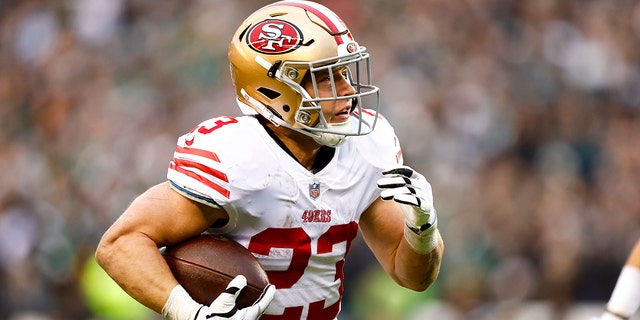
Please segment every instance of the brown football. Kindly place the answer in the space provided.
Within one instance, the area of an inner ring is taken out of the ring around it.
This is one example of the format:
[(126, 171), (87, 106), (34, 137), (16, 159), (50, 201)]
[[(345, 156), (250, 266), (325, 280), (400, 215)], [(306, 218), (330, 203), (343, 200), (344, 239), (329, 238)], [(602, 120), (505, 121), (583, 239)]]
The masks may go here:
[(247, 285), (241, 292), (237, 300), (237, 307), (243, 308), (251, 305), (261, 294), (268, 281), (267, 275), (253, 255), (240, 244), (225, 237), (217, 235), (201, 235), (175, 245), (167, 247), (163, 250), (163, 255), (174, 276), (195, 301), (208, 306), (217, 296), (225, 290), (229, 282), (237, 275), (244, 275), (247, 280)]

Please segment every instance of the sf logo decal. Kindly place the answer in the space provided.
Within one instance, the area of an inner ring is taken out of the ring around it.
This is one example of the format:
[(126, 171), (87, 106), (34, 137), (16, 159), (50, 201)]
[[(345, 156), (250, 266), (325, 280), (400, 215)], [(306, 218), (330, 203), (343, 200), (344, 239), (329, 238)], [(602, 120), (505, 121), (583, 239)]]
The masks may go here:
[(280, 54), (290, 52), (296, 50), (303, 41), (302, 33), (296, 26), (286, 21), (275, 19), (267, 19), (253, 26), (249, 31), (246, 40), (249, 47), (258, 52), (265, 54)]

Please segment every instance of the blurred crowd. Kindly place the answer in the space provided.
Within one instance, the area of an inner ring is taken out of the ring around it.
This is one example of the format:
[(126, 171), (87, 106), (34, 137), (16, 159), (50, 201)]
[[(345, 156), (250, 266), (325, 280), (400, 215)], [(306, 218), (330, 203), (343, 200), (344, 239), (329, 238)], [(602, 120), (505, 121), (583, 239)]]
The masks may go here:
[[(432, 184), (446, 249), (441, 274), (435, 286), (411, 308), (428, 301), (443, 301), (457, 314), (450, 319), (513, 319), (510, 306), (529, 301), (546, 301), (551, 309), (549, 319), (565, 319), (568, 308), (580, 302), (605, 302), (625, 259), (640, 231), (640, 5), (637, 1), (559, 0), (524, 1), (508, 0), (415, 1), (407, 0), (318, 0), (338, 13), (372, 55), (374, 82), (382, 88), (382, 113), (395, 125), (407, 164), (421, 171)], [(164, 179), (177, 137), (204, 119), (219, 115), (238, 115), (225, 54), (232, 33), (248, 14), (270, 1), (187, 0), (183, 1), (121, 0), (0, 0), (0, 319), (103, 319), (87, 300), (87, 285), (82, 280), (99, 237), (136, 195)], [(408, 315), (378, 316), (362, 311), (363, 297), (389, 302), (388, 292), (370, 292), (377, 275), (375, 263), (361, 242), (357, 242), (347, 261), (345, 319), (386, 319)]]

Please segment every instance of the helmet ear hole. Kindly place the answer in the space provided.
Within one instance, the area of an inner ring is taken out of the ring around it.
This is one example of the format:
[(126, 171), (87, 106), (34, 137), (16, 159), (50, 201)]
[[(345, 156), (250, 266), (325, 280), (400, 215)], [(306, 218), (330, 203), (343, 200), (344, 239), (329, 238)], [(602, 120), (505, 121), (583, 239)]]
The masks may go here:
[(283, 109), (285, 112), (289, 112), (290, 110), (290, 106), (288, 105), (283, 105)]
[(279, 92), (263, 87), (261, 87), (256, 90), (268, 98), (272, 100), (277, 98), (281, 95)]

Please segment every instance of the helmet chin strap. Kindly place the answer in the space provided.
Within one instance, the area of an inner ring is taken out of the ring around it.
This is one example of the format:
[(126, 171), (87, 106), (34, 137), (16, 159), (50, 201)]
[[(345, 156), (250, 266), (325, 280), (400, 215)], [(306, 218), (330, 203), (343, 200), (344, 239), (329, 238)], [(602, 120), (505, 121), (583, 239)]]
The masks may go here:
[[(332, 147), (336, 147), (346, 141), (348, 136), (337, 133), (319, 132), (314, 132), (313, 139), (318, 143), (325, 146)], [(329, 128), (337, 132), (349, 132), (352, 124), (348, 121), (343, 122), (335, 124), (327, 124), (328, 128)]]
[(255, 109), (245, 104), (237, 98), (236, 101), (243, 113), (249, 115), (256, 114), (260, 114), (276, 125), (283, 126), (308, 136), (314, 139), (319, 144), (330, 147), (336, 147), (346, 141), (347, 135), (340, 134), (340, 132), (349, 133), (351, 126), (350, 120), (341, 123), (327, 124), (327, 128), (335, 131), (334, 133), (314, 131), (310, 131), (302, 129), (295, 128), (276, 116), (267, 108), (261, 103), (249, 96), (244, 89), (240, 89), (244, 98), (260, 111), (259, 112)]

